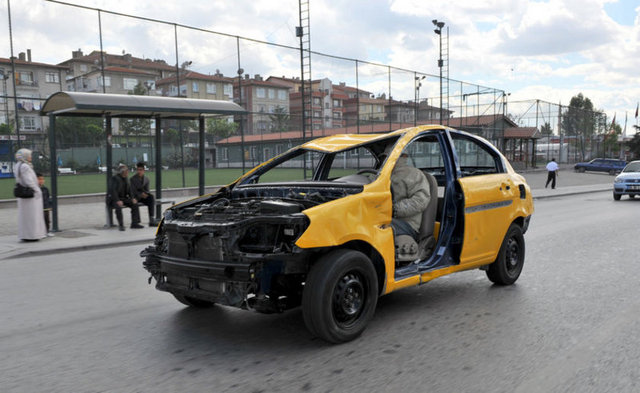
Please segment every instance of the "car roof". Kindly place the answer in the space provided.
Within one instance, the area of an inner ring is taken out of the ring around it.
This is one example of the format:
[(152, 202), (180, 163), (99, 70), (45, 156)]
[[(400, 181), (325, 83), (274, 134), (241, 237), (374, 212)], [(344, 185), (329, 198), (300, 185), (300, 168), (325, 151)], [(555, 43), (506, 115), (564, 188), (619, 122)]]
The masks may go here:
[(325, 152), (337, 152), (380, 139), (384, 139), (396, 136), (397, 137), (409, 132), (441, 129), (444, 127), (440, 125), (429, 125), (425, 126), (421, 126), (406, 128), (383, 134), (339, 134), (315, 139), (302, 145), (303, 148)]

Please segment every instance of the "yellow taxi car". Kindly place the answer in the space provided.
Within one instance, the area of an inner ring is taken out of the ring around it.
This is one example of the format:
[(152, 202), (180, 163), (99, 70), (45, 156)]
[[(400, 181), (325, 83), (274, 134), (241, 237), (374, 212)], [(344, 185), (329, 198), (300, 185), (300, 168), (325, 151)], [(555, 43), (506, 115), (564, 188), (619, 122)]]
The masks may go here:
[[(311, 333), (334, 344), (355, 339), (364, 331), (374, 312), (378, 297), (406, 287), (414, 286), (447, 274), (472, 269), (484, 269), (490, 281), (498, 285), (512, 285), (521, 273), (525, 257), (525, 233), (534, 209), (530, 189), (523, 177), (515, 172), (505, 157), (486, 140), (468, 133), (441, 126), (420, 126), (383, 134), (333, 135), (310, 141), (292, 149), (251, 170), (234, 182), (214, 193), (185, 202), (167, 210), (157, 232), (154, 244), (143, 251), (144, 266), (156, 282), (156, 289), (173, 294), (180, 302), (193, 307), (210, 307), (217, 304), (270, 313), (301, 306), (305, 323)], [(400, 234), (395, 225), (392, 174), (400, 158), (419, 171), (426, 202), (414, 234)]]

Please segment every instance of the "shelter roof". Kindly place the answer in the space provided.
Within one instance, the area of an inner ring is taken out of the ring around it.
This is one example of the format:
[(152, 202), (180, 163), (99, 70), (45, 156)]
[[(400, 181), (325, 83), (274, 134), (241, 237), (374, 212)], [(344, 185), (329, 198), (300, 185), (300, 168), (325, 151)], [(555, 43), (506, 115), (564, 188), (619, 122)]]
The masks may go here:
[(158, 116), (165, 118), (197, 118), (201, 116), (230, 115), (247, 113), (242, 107), (235, 103), (228, 101), (149, 96), (113, 94), (103, 94), (79, 92), (58, 92), (51, 95), (45, 102), (40, 112), (42, 116), (52, 115), (98, 117), (108, 115), (115, 117), (137, 117), (146, 118)]

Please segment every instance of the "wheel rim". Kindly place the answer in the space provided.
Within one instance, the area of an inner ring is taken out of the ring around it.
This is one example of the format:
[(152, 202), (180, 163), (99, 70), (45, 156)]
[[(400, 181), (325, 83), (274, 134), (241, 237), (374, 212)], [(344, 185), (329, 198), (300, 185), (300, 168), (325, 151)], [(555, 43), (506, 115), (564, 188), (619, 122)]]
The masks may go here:
[(355, 272), (347, 272), (340, 280), (334, 289), (332, 305), (333, 313), (334, 318), (337, 324), (344, 328), (353, 325), (359, 318), (363, 311), (366, 299), (366, 288), (361, 275)]
[(513, 237), (510, 237), (507, 242), (506, 247), (505, 254), (507, 273), (511, 276), (517, 273), (520, 263), (520, 250), (521, 250), (519, 242)]

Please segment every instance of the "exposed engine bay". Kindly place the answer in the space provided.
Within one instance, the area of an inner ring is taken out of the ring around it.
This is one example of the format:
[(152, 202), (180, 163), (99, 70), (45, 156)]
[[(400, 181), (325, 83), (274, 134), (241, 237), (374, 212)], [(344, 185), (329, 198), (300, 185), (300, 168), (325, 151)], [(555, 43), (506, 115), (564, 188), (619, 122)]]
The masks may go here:
[(155, 280), (157, 289), (170, 292), (177, 296), (197, 299), (242, 308), (252, 308), (262, 312), (274, 312), (299, 306), (304, 278), (309, 268), (310, 254), (315, 250), (303, 250), (295, 246), (296, 241), (309, 225), (309, 219), (302, 213), (305, 209), (362, 191), (362, 185), (327, 183), (249, 185), (236, 187), (232, 190), (224, 188), (215, 194), (190, 201), (167, 210), (153, 245), (144, 250), (141, 255), (145, 258), (144, 266)]

